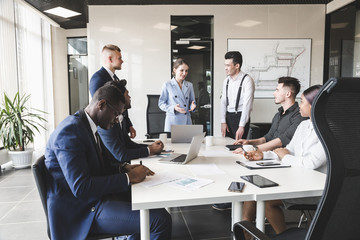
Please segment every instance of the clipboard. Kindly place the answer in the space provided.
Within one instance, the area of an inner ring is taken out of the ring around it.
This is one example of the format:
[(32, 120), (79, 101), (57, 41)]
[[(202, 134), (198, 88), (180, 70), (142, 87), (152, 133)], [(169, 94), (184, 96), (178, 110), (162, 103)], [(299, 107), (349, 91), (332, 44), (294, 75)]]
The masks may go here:
[[(278, 168), (286, 168), (291, 167), (291, 165), (285, 164), (284, 164), (280, 161), (274, 159), (269, 162), (269, 160), (251, 161), (236, 161), (238, 164), (249, 169), (261, 169)], [(270, 163), (275, 163), (272, 165), (268, 163)]]

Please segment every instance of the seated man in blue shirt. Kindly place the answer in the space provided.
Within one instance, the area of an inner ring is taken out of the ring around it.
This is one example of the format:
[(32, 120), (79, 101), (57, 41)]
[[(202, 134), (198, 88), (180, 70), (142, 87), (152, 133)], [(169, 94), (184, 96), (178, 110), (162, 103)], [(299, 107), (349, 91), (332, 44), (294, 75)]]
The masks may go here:
[[(301, 85), (298, 79), (291, 77), (280, 77), (278, 80), (278, 85), (274, 93), (274, 98), (275, 104), (280, 104), (281, 106), (273, 118), (270, 130), (266, 135), (260, 138), (251, 140), (243, 139), (238, 140), (233, 144), (246, 144), (255, 145), (260, 151), (270, 151), (280, 147), (285, 147), (291, 140), (299, 124), (306, 119), (302, 117), (299, 111), (299, 106), (295, 99), (300, 90)], [(217, 210), (222, 210), (231, 209), (231, 203), (224, 203), (222, 204), (214, 204), (213, 208)], [(255, 211), (255, 202), (246, 202), (244, 205), (244, 209), (248, 207), (252, 209), (251, 211), (244, 211), (245, 213)], [(242, 148), (238, 148), (233, 153), (243, 154)]]
[[(111, 153), (117, 161), (122, 162), (130, 162), (131, 160), (161, 153), (164, 146), (162, 142), (158, 140), (150, 145), (136, 143), (131, 140), (127, 132), (126, 121), (122, 121), (122, 115), (120, 115), (119, 123), (115, 124), (112, 128), (108, 129), (103, 129), (99, 127), (98, 128), (99, 133), (103, 142), (106, 147)], [(129, 96), (129, 92), (126, 88), (127, 81), (123, 79), (124, 80), (117, 80), (105, 83), (105, 85), (112, 85), (116, 87), (124, 94), (125, 100), (125, 110), (130, 109), (131, 107), (131, 97)]]
[[(48, 172), (47, 176), (47, 198), (48, 214), (51, 239), (70, 239), (77, 240), (84, 239), (90, 234), (108, 234), (131, 235), (129, 239), (138, 239), (140, 224), (140, 211), (132, 211), (130, 195), (130, 184), (138, 183), (144, 180), (146, 176), (155, 174), (144, 165), (134, 165), (114, 163), (110, 161), (109, 154), (99, 138), (97, 131), (97, 126), (107, 130), (117, 122), (118, 116), (124, 111), (124, 96), (115, 86), (103, 86), (96, 91), (90, 103), (85, 109), (81, 110), (62, 121), (51, 135), (46, 147), (45, 156), (45, 164)], [(171, 217), (165, 209), (152, 209), (150, 213), (150, 231), (151, 239), (171, 239)]]

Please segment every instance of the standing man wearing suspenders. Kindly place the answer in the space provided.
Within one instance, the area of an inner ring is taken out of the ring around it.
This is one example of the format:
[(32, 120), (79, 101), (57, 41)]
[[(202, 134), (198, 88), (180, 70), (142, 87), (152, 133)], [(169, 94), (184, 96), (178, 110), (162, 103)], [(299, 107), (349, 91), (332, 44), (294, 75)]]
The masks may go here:
[(222, 136), (226, 136), (238, 140), (243, 138), (246, 139), (249, 130), (250, 120), (250, 113), (252, 109), (255, 88), (253, 79), (248, 75), (241, 71), (242, 61), (242, 56), (240, 52), (236, 51), (230, 51), (225, 54), (225, 69), (227, 77), (224, 81), (221, 102), (221, 128)]

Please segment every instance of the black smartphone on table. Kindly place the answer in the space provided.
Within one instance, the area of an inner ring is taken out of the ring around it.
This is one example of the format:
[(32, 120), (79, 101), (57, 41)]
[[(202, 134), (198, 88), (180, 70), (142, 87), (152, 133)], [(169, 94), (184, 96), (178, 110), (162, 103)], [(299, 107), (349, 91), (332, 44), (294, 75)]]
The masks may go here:
[(241, 182), (232, 182), (229, 187), (228, 190), (228, 191), (233, 192), (242, 192), (242, 191), (244, 187), (245, 183)]
[(241, 145), (226, 145), (225, 148), (230, 151), (232, 151), (238, 148), (241, 148)]
[(241, 176), (241, 178), (261, 188), (277, 186), (279, 186), (280, 185), (266, 178), (259, 175), (247, 175), (245, 176)]

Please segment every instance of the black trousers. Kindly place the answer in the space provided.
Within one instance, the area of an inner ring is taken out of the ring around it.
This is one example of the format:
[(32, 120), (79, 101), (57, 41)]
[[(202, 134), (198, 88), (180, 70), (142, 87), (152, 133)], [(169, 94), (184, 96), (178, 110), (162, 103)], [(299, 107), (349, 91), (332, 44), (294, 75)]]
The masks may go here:
[[(236, 139), (236, 131), (237, 131), (239, 127), (239, 123), (241, 118), (241, 112), (233, 113), (227, 112), (226, 115), (226, 123), (229, 129), (229, 132), (226, 132), (226, 137), (230, 137), (231, 138)], [(240, 138), (245, 139), (246, 139), (249, 131), (250, 123), (250, 118), (249, 121), (246, 123), (244, 132), (242, 137)]]

